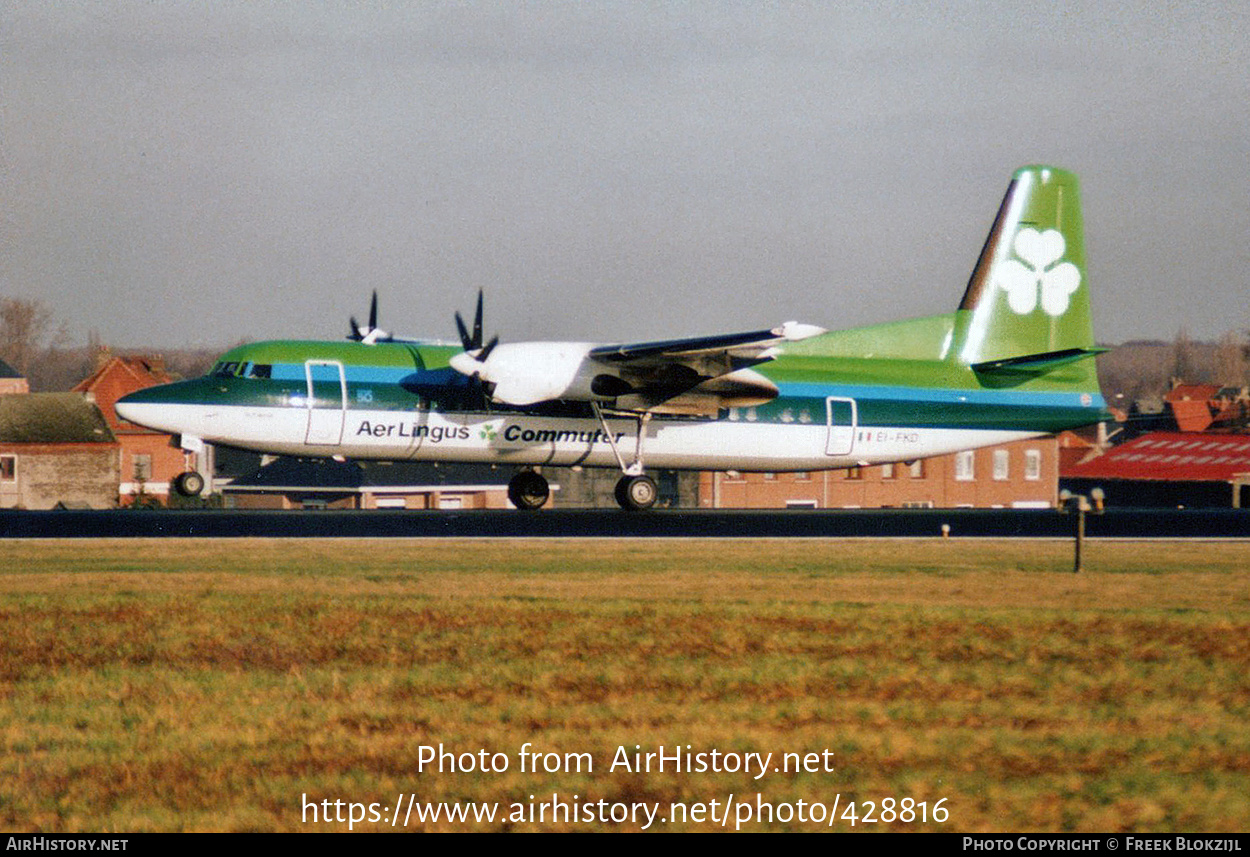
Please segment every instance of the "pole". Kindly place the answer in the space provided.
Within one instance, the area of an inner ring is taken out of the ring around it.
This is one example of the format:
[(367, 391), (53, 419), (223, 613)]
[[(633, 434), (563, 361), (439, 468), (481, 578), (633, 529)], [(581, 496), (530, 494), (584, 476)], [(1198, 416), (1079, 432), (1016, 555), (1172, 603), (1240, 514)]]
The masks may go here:
[(1075, 517), (1075, 524), (1076, 530), (1075, 537), (1074, 560), (1073, 574), (1082, 573), (1082, 559), (1083, 545), (1085, 534), (1085, 519), (1086, 509), (1083, 496), (1077, 502), (1077, 513)]

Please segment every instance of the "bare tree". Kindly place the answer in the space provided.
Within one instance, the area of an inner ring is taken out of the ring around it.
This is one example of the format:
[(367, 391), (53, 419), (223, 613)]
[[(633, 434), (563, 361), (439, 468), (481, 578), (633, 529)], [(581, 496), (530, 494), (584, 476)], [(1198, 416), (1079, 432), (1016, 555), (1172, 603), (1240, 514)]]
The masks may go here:
[(1221, 337), (1217, 346), (1216, 359), (1217, 380), (1221, 385), (1239, 387), (1246, 385), (1250, 378), (1250, 345), (1244, 335), (1234, 332), (1228, 332)]
[(1186, 328), (1182, 327), (1177, 334), (1173, 346), (1173, 359), (1172, 376), (1176, 381), (1193, 383), (1202, 380), (1197, 375), (1196, 357), (1194, 344), (1189, 336)]
[(52, 310), (38, 300), (13, 297), (0, 298), (0, 356), (23, 376), (29, 377), (37, 362), (52, 349), (63, 346), (68, 339), (68, 332), (64, 325), (57, 325)]

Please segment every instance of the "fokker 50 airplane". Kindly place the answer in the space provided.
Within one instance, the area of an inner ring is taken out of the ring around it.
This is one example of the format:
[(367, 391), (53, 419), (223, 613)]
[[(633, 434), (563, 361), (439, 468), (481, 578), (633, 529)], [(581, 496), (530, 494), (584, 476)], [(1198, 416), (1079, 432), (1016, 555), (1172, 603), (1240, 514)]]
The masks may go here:
[(227, 352), (204, 378), (141, 390), (118, 401), (117, 412), (126, 420), (180, 436), (183, 448), (196, 449), (204, 442), (291, 456), (493, 463), (518, 466), (507, 493), (517, 509), (539, 509), (549, 497), (549, 484), (535, 468), (546, 464), (619, 467), (618, 502), (626, 509), (648, 509), (658, 493), (645, 468), (757, 471), (807, 471), (904, 461), (1023, 439), (1099, 421), (1107, 416), (1096, 378), (1078, 186), (1075, 175), (1052, 167), (1030, 166), (1016, 171), (957, 311), (949, 314), (835, 332), (792, 321), (770, 330), (685, 339), (625, 344), (483, 341), (481, 293), (471, 331), (457, 312), (460, 345), (396, 338), (377, 328), (375, 292), (368, 325), (356, 325), (346, 342), (275, 341), (244, 345)]

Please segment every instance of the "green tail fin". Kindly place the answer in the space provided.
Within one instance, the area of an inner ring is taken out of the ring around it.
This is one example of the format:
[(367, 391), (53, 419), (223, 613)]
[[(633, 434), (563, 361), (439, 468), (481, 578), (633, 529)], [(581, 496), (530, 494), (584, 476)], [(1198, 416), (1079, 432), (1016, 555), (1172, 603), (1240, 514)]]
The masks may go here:
[(1047, 166), (1027, 166), (1016, 171), (971, 278), (957, 314), (951, 357), (981, 372), (1044, 372), (1058, 365), (1081, 361), (1093, 377), (1093, 362), (1081, 358), (1095, 354), (1085, 262), (1083, 229), (1078, 182), (1075, 174)]

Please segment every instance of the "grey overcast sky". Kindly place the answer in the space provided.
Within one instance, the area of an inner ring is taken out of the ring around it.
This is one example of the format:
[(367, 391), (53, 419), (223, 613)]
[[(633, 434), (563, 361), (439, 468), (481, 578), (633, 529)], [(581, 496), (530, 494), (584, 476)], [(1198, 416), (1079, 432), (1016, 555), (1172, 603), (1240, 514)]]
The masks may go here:
[(114, 346), (228, 345), (247, 338), (341, 337), (378, 289), (384, 327), (398, 333), (454, 339), (453, 310), (471, 311), (478, 287), (486, 291), (487, 328), (509, 340), (550, 338), (622, 341), (751, 329), (793, 319), (840, 328), (948, 311), (956, 305), (1013, 168), (1038, 161), (1073, 169), (1082, 179), (1096, 333), (1103, 343), (1189, 334), (1207, 340), (1250, 324), (1250, 14), (1241, 2), (687, 3), (578, 3), (19, 2), (0, 2), (0, 294), (42, 299), (81, 343), (92, 330)]

